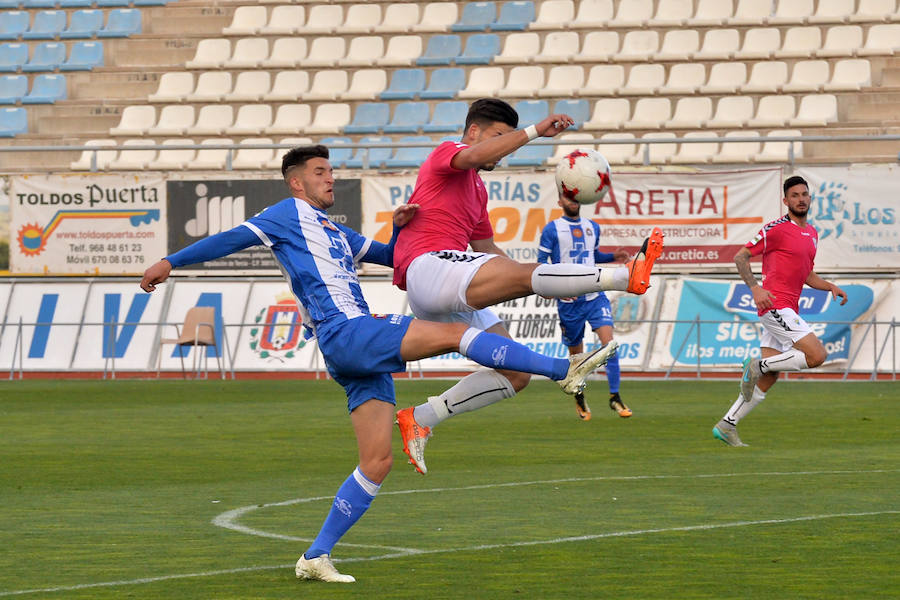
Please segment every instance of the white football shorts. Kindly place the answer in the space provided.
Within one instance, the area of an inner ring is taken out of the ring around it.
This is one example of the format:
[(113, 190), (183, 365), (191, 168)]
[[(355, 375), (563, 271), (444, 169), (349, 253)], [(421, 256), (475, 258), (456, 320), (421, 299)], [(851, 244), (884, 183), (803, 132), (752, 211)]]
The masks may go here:
[(466, 303), (466, 289), (480, 267), (489, 260), (498, 255), (492, 254), (446, 250), (423, 254), (414, 259), (408, 267), (406, 275), (409, 306), (415, 316), (421, 319), (440, 322), (462, 322), (478, 329), (485, 330), (501, 321), (491, 309), (475, 309)]
[(769, 310), (759, 317), (762, 330), (760, 337), (760, 346), (765, 347), (770, 347), (782, 352), (786, 351), (793, 347), (794, 343), (811, 333), (812, 330), (808, 323), (791, 308), (782, 308)]

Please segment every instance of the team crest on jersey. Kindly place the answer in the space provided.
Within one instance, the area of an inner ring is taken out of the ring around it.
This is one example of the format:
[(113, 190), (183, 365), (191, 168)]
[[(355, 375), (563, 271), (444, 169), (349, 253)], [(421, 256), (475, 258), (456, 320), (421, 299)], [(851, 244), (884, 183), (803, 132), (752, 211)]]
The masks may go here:
[(294, 297), (288, 293), (283, 293), (275, 297), (276, 303), (261, 309), (254, 318), (256, 325), (250, 329), (250, 349), (261, 358), (271, 362), (284, 363), (295, 356), (297, 350), (304, 347), (306, 343), (302, 338), (301, 332), (302, 326), (302, 320)]
[(581, 228), (573, 228), (571, 231), (573, 239), (574, 238), (580, 238), (584, 236), (584, 234)]
[(376, 319), (387, 320), (392, 324), (397, 325), (401, 324), (403, 319), (403, 315), (395, 314), (372, 314), (371, 316)]

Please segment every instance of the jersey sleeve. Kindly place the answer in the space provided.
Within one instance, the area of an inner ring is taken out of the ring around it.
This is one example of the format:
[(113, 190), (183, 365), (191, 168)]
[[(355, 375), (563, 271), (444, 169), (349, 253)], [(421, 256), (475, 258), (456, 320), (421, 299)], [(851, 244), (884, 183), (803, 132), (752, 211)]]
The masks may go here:
[(288, 215), (286, 207), (293, 204), (293, 199), (289, 201), (283, 201), (267, 208), (245, 221), (242, 225), (254, 233), (263, 244), (270, 248), (289, 237), (290, 230), (287, 223), (296, 223), (296, 214)]
[(260, 238), (253, 231), (242, 224), (230, 230), (218, 233), (198, 241), (166, 257), (167, 261), (175, 268), (193, 264), (197, 264), (223, 257), (261, 243)]
[(542, 263), (554, 263), (559, 262), (558, 251), (558, 240), (556, 228), (551, 221), (542, 231), (539, 245), (537, 262)]
[(429, 156), (426, 162), (429, 163), (429, 169), (433, 174), (440, 175), (444, 175), (461, 172), (459, 170), (452, 167), (451, 162), (454, 156), (460, 151), (470, 146), (458, 142), (447, 141), (437, 146)]
[(749, 249), (752, 257), (759, 256), (764, 252), (767, 242), (767, 236), (771, 235), (771, 231), (767, 232), (766, 228), (762, 228), (750, 241), (745, 244), (745, 247)]

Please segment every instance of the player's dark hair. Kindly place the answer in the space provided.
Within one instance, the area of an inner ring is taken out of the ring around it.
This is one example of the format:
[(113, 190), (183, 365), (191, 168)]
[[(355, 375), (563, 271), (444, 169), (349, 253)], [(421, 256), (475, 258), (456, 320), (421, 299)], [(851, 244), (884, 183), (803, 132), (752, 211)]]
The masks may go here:
[(311, 158), (317, 157), (329, 159), (329, 149), (323, 145), (312, 145), (310, 146), (302, 146), (293, 148), (284, 154), (281, 169), (283, 177), (286, 177), (288, 171), (295, 166), (302, 166)]
[(518, 125), (518, 115), (514, 108), (509, 104), (502, 100), (491, 98), (483, 98), (475, 101), (471, 104), (465, 122), (465, 132), (469, 129), (470, 125), (474, 123), (484, 128), (496, 122), (501, 122), (515, 129)]
[(784, 181), (783, 188), (784, 195), (786, 198), (788, 190), (792, 187), (796, 185), (802, 184), (806, 186), (808, 191), (809, 187), (808, 182), (801, 176), (796, 175), (788, 178)]

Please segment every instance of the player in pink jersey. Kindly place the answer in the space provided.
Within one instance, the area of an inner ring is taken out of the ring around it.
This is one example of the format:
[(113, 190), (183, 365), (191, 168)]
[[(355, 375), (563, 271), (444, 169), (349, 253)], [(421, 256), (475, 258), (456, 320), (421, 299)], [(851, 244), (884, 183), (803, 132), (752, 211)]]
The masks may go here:
[[(785, 180), (783, 204), (789, 209), (786, 215), (769, 223), (737, 253), (734, 259), (742, 279), (749, 287), (756, 305), (762, 330), (760, 338), (761, 359), (745, 359), (740, 395), (732, 407), (713, 429), (713, 436), (732, 446), (745, 446), (738, 435), (736, 424), (765, 398), (767, 392), (777, 380), (779, 371), (793, 371), (817, 367), (827, 359), (827, 350), (799, 313), (798, 301), (804, 284), (816, 289), (829, 291), (835, 299), (840, 298), (843, 306), (847, 301), (846, 293), (839, 287), (819, 277), (813, 270), (818, 238), (815, 228), (806, 222), (811, 200), (807, 183), (802, 177), (794, 176)], [(759, 284), (750, 267), (750, 257), (762, 255), (763, 284)]]
[[(539, 136), (554, 137), (574, 123), (570, 116), (557, 113), (523, 129), (518, 129), (518, 113), (506, 102), (495, 99), (479, 99), (470, 106), (461, 142), (444, 142), (431, 153), (422, 166), (410, 202), (420, 206), (415, 217), (399, 234), (394, 253), (394, 283), (407, 291), (410, 308), (417, 317), (435, 321), (464, 322), (473, 327), (509, 337), (508, 330), (488, 306), (535, 293), (547, 297), (573, 297), (606, 290), (620, 290), (640, 294), (647, 291), (652, 264), (662, 252), (663, 234), (657, 227), (633, 260), (625, 266), (610, 268), (568, 263), (548, 264), (524, 264), (511, 260), (495, 243), (487, 209), (487, 192), (478, 170), (491, 171), (502, 158)], [(528, 384), (530, 375), (501, 368), (497, 370), (481, 370), (466, 377), (450, 389), (420, 405), (397, 412), (404, 450), (418, 471), (425, 473), (424, 447), (433, 427), (452, 415), (475, 410), (514, 395)], [(586, 358), (601, 353), (611, 356), (617, 345), (615, 341), (582, 356)]]

